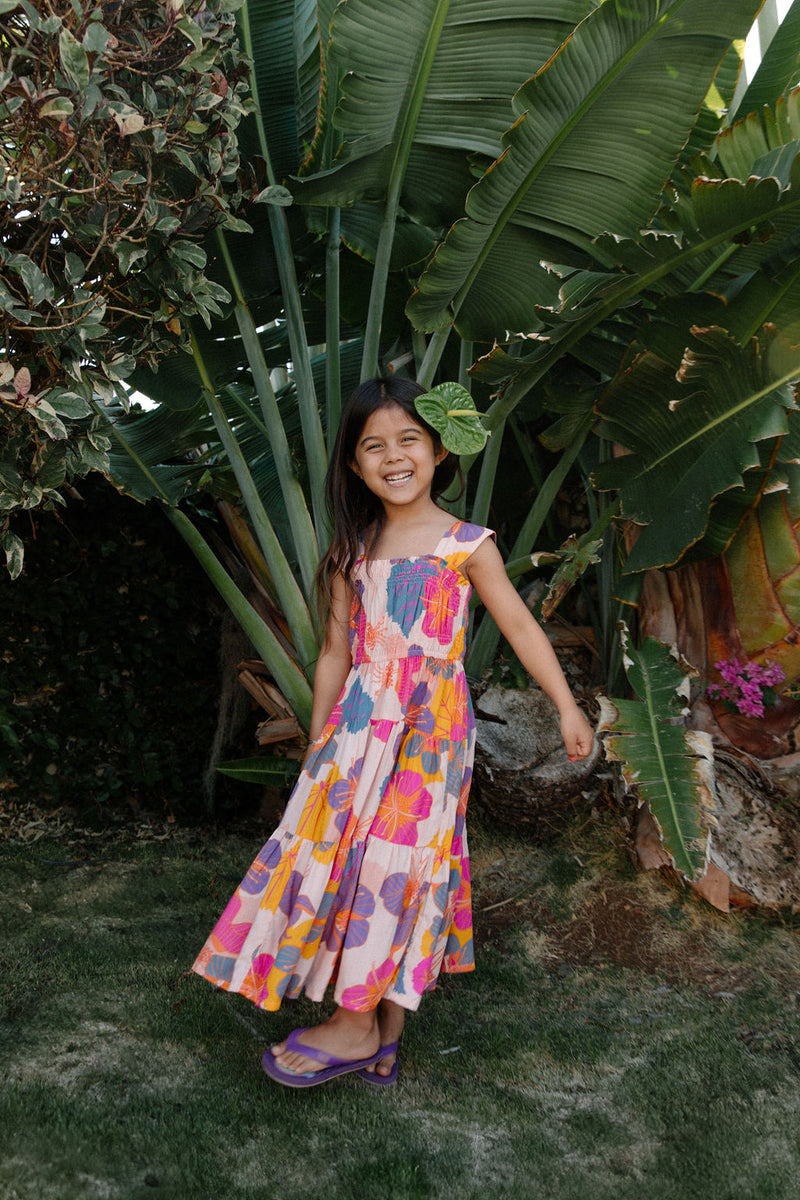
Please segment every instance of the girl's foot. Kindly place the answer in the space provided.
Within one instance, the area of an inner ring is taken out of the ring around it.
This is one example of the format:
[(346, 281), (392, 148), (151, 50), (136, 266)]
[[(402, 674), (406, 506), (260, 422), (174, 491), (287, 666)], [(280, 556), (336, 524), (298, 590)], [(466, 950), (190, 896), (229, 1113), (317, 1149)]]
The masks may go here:
[[(340, 1060), (358, 1062), (373, 1056), (379, 1048), (381, 1041), (375, 1012), (359, 1013), (339, 1008), (329, 1020), (319, 1025), (302, 1031), (299, 1043), (324, 1052)], [(285, 1041), (270, 1048), (272, 1055), (279, 1069), (300, 1075), (316, 1073), (323, 1069), (319, 1061), (307, 1056), (296, 1050), (289, 1050)]]
[[(401, 1006), (391, 1001), (384, 1000), (380, 1002), (378, 1013), (378, 1021), (380, 1036), (380, 1046), (387, 1046), (396, 1045), (404, 1028), (405, 1011)], [(366, 1073), (375, 1073), (385, 1078), (393, 1072), (397, 1056), (396, 1050), (381, 1058), (376, 1064), (364, 1069)]]

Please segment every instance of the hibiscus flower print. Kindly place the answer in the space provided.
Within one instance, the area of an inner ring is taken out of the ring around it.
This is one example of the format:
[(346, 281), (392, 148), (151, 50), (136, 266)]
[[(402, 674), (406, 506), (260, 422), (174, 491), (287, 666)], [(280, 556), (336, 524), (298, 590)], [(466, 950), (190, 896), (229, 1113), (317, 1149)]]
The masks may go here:
[(404, 635), (408, 636), (417, 619), (421, 605), (420, 584), (434, 578), (438, 572), (438, 566), (429, 560), (401, 560), (392, 565), (388, 580), (387, 610), (390, 617), (401, 629)]
[(423, 681), (416, 685), (409, 698), (405, 716), (405, 725), (407, 729), (426, 734), (432, 733), (434, 729), (434, 718), (429, 706), (431, 695), (430, 687)]
[(369, 971), (366, 983), (345, 989), (342, 995), (341, 1002), (343, 1007), (356, 1011), (369, 1011), (375, 1008), (386, 991), (396, 970), (394, 961), (389, 957), (379, 966)]
[(257, 1004), (266, 990), (267, 981), (275, 961), (271, 954), (261, 953), (253, 958), (251, 967), (243, 982), (241, 992)]
[[(322, 740), (325, 736), (325, 730), (318, 746), (312, 752), (306, 765), (306, 773), (314, 780), (323, 768), (336, 761), (338, 750), (338, 740), (336, 736), (330, 736), (326, 740)], [(337, 706), (332, 713), (326, 726), (326, 731), (336, 717), (338, 723), (341, 717), (341, 706)]]
[(322, 938), (329, 951), (338, 952), (342, 943), (358, 886), (358, 872), (360, 865), (360, 856), (353, 854), (349, 854), (329, 913)]
[(289, 877), (278, 902), (278, 906), (291, 923), (296, 922), (302, 913), (313, 914), (314, 909), (307, 897), (299, 893), (304, 880), (302, 874), (294, 869)]
[(438, 736), (446, 737), (455, 742), (462, 741), (468, 736), (472, 720), (472, 709), (465, 677), (462, 672), (449, 681), (442, 678), (431, 701), (431, 708), (435, 715), (435, 731)]
[(238, 914), (241, 908), (241, 903), (237, 891), (231, 898), (214, 930), (215, 939), (220, 948), (234, 955), (239, 953), (245, 941), (250, 928), (249, 922), (235, 923), (234, 919)]
[(457, 937), (451, 933), (448, 939), (446, 947), (445, 956), (448, 971), (454, 973), (470, 971), (474, 968), (475, 959), (474, 952), (474, 943), (471, 937), (464, 945), (460, 944)]
[(412, 984), (415, 992), (420, 995), (427, 989), (430, 983), (433, 972), (433, 957), (429, 955), (421, 960), (417, 965), (413, 971)]
[(349, 733), (359, 732), (368, 726), (373, 707), (373, 699), (364, 691), (360, 678), (355, 678), (352, 686), (342, 701), (341, 710), (341, 721), (346, 726)]
[(478, 540), (484, 532), (484, 528), (478, 525), (463, 522), (459, 522), (451, 532), (451, 536), (457, 541), (461, 543), (467, 543), (473, 541)]
[(219, 987), (226, 989), (232, 978), (236, 960), (233, 956), (215, 954), (210, 957), (204, 969), (205, 975)]
[(423, 632), (428, 636), (435, 637), (442, 646), (448, 645), (452, 639), (454, 622), (459, 612), (461, 596), (461, 584), (456, 572), (442, 570), (436, 576), (426, 580), (423, 598), (424, 615), (422, 625)]
[(408, 874), (404, 872), (398, 872), (388, 876), (384, 881), (379, 893), (385, 907), (390, 914), (396, 917), (400, 916), (405, 905), (406, 891), (409, 880)]
[(411, 770), (399, 770), (392, 775), (382, 798), (370, 831), (373, 836), (400, 845), (416, 845), (416, 823), (430, 815), (432, 796), (425, 786), (425, 778), (421, 773)]
[(399, 753), (405, 763), (411, 763), (418, 759), (416, 763), (427, 776), (428, 782), (438, 781), (442, 779), (442, 768), (444, 755), (447, 750), (448, 745), (445, 741), (443, 748), (441, 739), (435, 738), (429, 738), (417, 732), (403, 738)]
[(330, 788), (327, 795), (328, 806), (336, 813), (334, 824), (336, 831), (341, 835), (345, 828), (352, 808), (352, 799), (359, 780), (363, 763), (363, 758), (359, 758), (350, 769), (346, 778), (340, 778), (335, 781)]
[(241, 891), (250, 895), (254, 895), (263, 890), (267, 883), (271, 869), (278, 863), (281, 851), (280, 842), (271, 838), (264, 846), (254, 861), (240, 886)]
[(360, 885), (357, 890), (353, 905), (350, 911), (344, 942), (345, 948), (354, 948), (364, 945), (369, 932), (369, 919), (375, 910), (375, 902), (373, 894), (366, 886)]

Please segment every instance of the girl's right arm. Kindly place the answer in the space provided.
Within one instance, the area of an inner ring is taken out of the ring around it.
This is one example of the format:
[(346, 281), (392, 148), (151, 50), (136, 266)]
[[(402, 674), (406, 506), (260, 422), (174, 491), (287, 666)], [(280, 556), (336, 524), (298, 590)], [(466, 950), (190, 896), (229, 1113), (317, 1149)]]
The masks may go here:
[(319, 738), (337, 701), (352, 664), (349, 640), (350, 594), (341, 576), (337, 575), (332, 582), (332, 602), (322, 647), (316, 666), (313, 690), (312, 716), (309, 735), (313, 743)]

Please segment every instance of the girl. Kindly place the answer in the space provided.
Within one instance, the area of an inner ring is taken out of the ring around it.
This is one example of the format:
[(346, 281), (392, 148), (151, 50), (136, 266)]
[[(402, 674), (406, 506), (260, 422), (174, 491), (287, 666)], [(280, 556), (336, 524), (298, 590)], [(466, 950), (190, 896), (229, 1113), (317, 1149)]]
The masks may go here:
[(456, 520), (435, 502), (457, 475), (457, 463), (413, 406), (423, 389), (408, 379), (371, 380), (358, 386), (343, 412), (326, 485), (334, 522), (332, 542), (317, 575), (330, 614), (316, 670), (309, 751), (281, 823), (260, 852), (210, 936), (192, 969), (223, 989), (239, 992), (269, 1011), (303, 991), (318, 1002), (333, 982), (336, 1012), (320, 1025), (298, 1030), (264, 1053), (266, 1073), (287, 1086), (309, 1087), (350, 1071), (380, 1085), (397, 1077), (397, 1044), (406, 1010), (415, 1010), (441, 971), (464, 972), (474, 969), (468, 857), (464, 821), (474, 750), (474, 722), (462, 663), (468, 599), (473, 586), (522, 662), (559, 709), (563, 739), (570, 759), (589, 755), (593, 731), (575, 703), (550, 643), (511, 584), (490, 530)]

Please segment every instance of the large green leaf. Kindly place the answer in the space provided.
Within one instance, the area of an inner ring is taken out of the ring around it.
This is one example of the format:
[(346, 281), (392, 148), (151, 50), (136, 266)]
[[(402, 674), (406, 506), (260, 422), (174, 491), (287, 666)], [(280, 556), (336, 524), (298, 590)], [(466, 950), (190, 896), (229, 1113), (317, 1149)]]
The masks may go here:
[(270, 755), (271, 756), (252, 757), (221, 762), (216, 765), (216, 770), (226, 775), (243, 782), (251, 782), (259, 784), (262, 788), (269, 785), (283, 787), (291, 785), (296, 779), (299, 772), (300, 764), (298, 760), (280, 756)]
[[(725, 296), (730, 314), (741, 305), (744, 315), (724, 318), (727, 326), (749, 337), (766, 320), (786, 322), (790, 338), (794, 340), (798, 317), (792, 306), (796, 290), (793, 275), (800, 258), (800, 159), (794, 144), (800, 130), (800, 90), (781, 106), (781, 121), (759, 115), (738, 123), (719, 136), (719, 162), (740, 173), (738, 178), (721, 178), (721, 167), (699, 162), (697, 177), (677, 191), (670, 188), (670, 200), (658, 212), (658, 229), (647, 231), (635, 239), (608, 235), (595, 240), (589, 250), (604, 270), (596, 275), (576, 273), (574, 284), (567, 269), (557, 268), (561, 284), (556, 301), (537, 308), (538, 334), (531, 352), (513, 357), (499, 346), (476, 367), (476, 374), (490, 383), (505, 382), (505, 386), (486, 416), (490, 430), (503, 420), (522, 398), (568, 354), (580, 355), (588, 340), (602, 334), (607, 322), (612, 338), (619, 338), (618, 319), (646, 297), (649, 305), (662, 294), (687, 297), (692, 306), (697, 303), (695, 294), (706, 288)], [(759, 320), (752, 297), (761, 288), (763, 309)], [(616, 282), (608, 267), (617, 271)]]
[(690, 136), (681, 153), (676, 170), (688, 165), (697, 154), (708, 152), (719, 132), (721, 122), (730, 109), (740, 76), (744, 43), (738, 39), (731, 47), (720, 65), (702, 106)]
[(251, 87), (258, 110), (240, 126), (239, 137), (243, 153), (250, 158), (264, 153), (264, 143), (268, 148), (270, 164), (278, 181), (296, 171), (301, 157), (303, 144), (313, 131), (319, 83), (319, 35), (315, 0), (246, 0), (236, 17), (245, 47), (253, 59)]
[(598, 0), (504, 0), (415, 0), (399, 5), (393, 0), (350, 0), (337, 8), (333, 21), (328, 67), (346, 66), (341, 99), (332, 118), (341, 148), (332, 169), (319, 151), (305, 166), (303, 183), (294, 190), (300, 203), (346, 206), (361, 200), (381, 200), (386, 194), (396, 155), (411, 120), (414, 127), (414, 141), (404, 182), (403, 203), (412, 213), (428, 208), (427, 189), (438, 185), (434, 172), (417, 168), (416, 155), (429, 164), (428, 148), (497, 155), (502, 134), (513, 119), (511, 97), (548, 59)]
[(111, 478), (118, 488), (142, 501), (156, 498), (173, 506), (196, 489), (208, 467), (195, 453), (193, 462), (188, 456), (200, 445), (213, 437), (213, 428), (205, 403), (197, 402), (193, 409), (171, 410), (163, 406), (148, 412), (132, 412), (128, 417), (118, 408), (103, 410), (109, 422), (108, 432), (111, 438), (109, 457)]
[[(495, 270), (493, 249), (509, 225), (557, 236), (568, 246), (585, 248), (589, 240), (606, 231), (629, 238), (650, 220), (673, 164), (692, 127), (713, 75), (734, 37), (743, 36), (759, 5), (752, 0), (737, 0), (721, 9), (709, 0), (633, 0), (625, 6), (607, 2), (585, 19), (542, 71), (514, 96), (517, 119), (504, 138), (504, 153), (482, 177), (467, 199), (467, 217), (454, 225), (422, 279), (407, 311), (419, 329), (442, 330), (456, 317), (465, 337), (477, 321), (485, 336), (489, 295), (494, 300), (490, 320), (500, 340), (513, 324), (496, 301), (503, 284), (510, 293), (504, 262)], [(517, 260), (516, 279), (538, 269), (537, 242), (533, 238), (532, 253)]]
[[(753, 77), (734, 99), (730, 115), (731, 119), (736, 116), (760, 111), (764, 106), (773, 106), (777, 98), (800, 83), (800, 5), (794, 0), (766, 47), (761, 41), (761, 59)], [(759, 24), (762, 39), (766, 32), (766, 25), (762, 18)]]
[(626, 572), (675, 563), (687, 547), (704, 535), (712, 498), (743, 483), (743, 472), (760, 466), (757, 442), (787, 434), (787, 411), (795, 408), (792, 384), (800, 375), (800, 348), (790, 346), (769, 329), (743, 348), (718, 329), (697, 330), (676, 375), (675, 365), (646, 352), (610, 386), (597, 407), (603, 417), (602, 434), (631, 452), (600, 467), (594, 476), (597, 486), (619, 488), (623, 515), (645, 527), (627, 559)]
[[(142, 364), (133, 372), (128, 381), (139, 391), (158, 403), (174, 409), (193, 409), (197, 403), (201, 390), (200, 380), (192, 356), (182, 351), (164, 360), (156, 373)], [(216, 322), (211, 333), (198, 333), (197, 339), (213, 382), (221, 387), (230, 381), (237, 381), (248, 368), (247, 356), (234, 318)], [(273, 308), (271, 323), (260, 331), (259, 338), (266, 361), (270, 367), (284, 366), (288, 358), (288, 342), (284, 323), (275, 321), (279, 311)]]
[(647, 638), (641, 650), (634, 650), (626, 640), (624, 661), (629, 682), (639, 700), (609, 700), (601, 695), (601, 720), (597, 730), (602, 734), (607, 758), (621, 762), (626, 782), (637, 790), (641, 801), (647, 801), (661, 833), (663, 843), (677, 870), (691, 880), (703, 874), (707, 863), (715, 797), (711, 735), (689, 730), (674, 722), (686, 709), (691, 668), (655, 638)]

